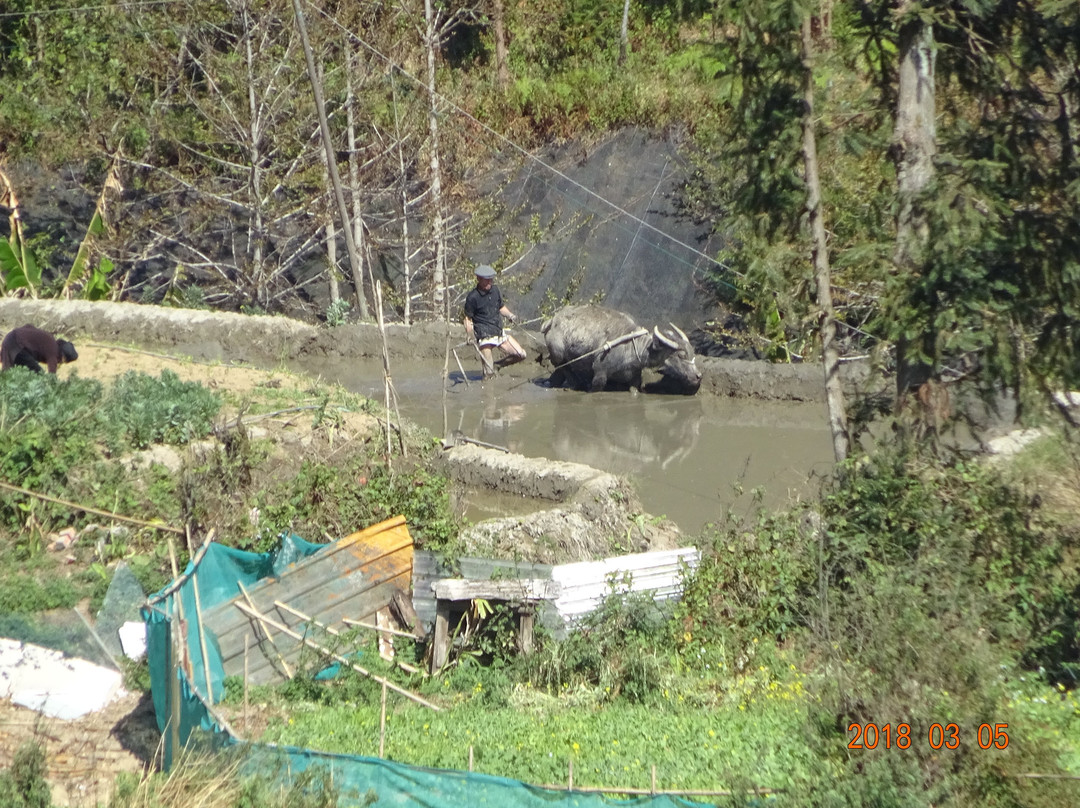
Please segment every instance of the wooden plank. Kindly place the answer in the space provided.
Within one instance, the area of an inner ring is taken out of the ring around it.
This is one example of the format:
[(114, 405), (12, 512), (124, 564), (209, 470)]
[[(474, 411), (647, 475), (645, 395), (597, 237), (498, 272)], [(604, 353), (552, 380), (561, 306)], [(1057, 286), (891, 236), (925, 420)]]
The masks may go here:
[[(307, 585), (319, 585), (327, 579), (320, 569), (329, 566), (336, 569), (341, 565), (346, 571), (355, 568), (361, 564), (374, 563), (378, 558), (399, 548), (411, 547), (412, 541), (402, 517), (396, 517), (361, 531), (355, 532), (288, 566), (278, 578), (270, 577), (258, 582), (249, 589), (254, 595), (260, 587), (275, 585), (287, 588), (291, 592), (304, 592)], [(215, 610), (231, 614), (236, 611), (230, 604), (220, 603), (215, 606)], [(306, 580), (313, 577), (313, 581)]]
[[(391, 537), (391, 545), (385, 539), (369, 545), (350, 544), (332, 551), (324, 550), (305, 560), (303, 567), (288, 571), (278, 579), (268, 578), (261, 580), (249, 589), (250, 597), (259, 610), (269, 608), (276, 598), (289, 602), (300, 602), (307, 599), (330, 600), (352, 593), (366, 581), (383, 579), (412, 568), (411, 539), (404, 540), (400, 537)], [(228, 601), (217, 605), (204, 618), (221, 636), (232, 627), (246, 621)]]
[(496, 560), (471, 557), (466, 557), (459, 560), (460, 576), (452, 576), (466, 579), (481, 580), (489, 580), (497, 578), (534, 579), (550, 579), (553, 566), (548, 564), (532, 563), (514, 560)]
[[(341, 619), (347, 616), (359, 620), (372, 620), (377, 610), (388, 603), (394, 592), (407, 582), (407, 576), (401, 576), (399, 580), (385, 581), (368, 590), (364, 599), (353, 599), (345, 603), (346, 608), (352, 605), (353, 609), (342, 615), (338, 609), (328, 609), (315, 616), (319, 622), (337, 630), (347, 628)], [(224, 643), (219, 639), (226, 675), (239, 675), (242, 666), (243, 635), (252, 629), (249, 621), (244, 631), (231, 631)], [(263, 654), (250, 661), (250, 674), (252, 682), (261, 683), (280, 679), (275, 665), (276, 659)], [(302, 645), (295, 643), (282, 630), (277, 629), (273, 635), (285, 661), (295, 669), (300, 662), (303, 651)], [(272, 614), (278, 623), (297, 633), (305, 633), (305, 623), (294, 615), (274, 607), (262, 614)]]
[[(363, 620), (388, 603), (395, 593), (407, 585), (409, 577), (406, 572), (395, 577), (377, 582), (371, 582), (346, 599), (334, 600), (321, 604), (315, 601), (314, 606), (305, 599), (295, 604), (294, 608), (313, 614), (323, 622), (338, 627), (342, 618), (347, 616)], [(239, 623), (233, 623), (224, 631), (216, 634), (224, 659), (232, 658), (237, 646), (242, 645), (244, 635), (251, 632), (252, 624), (249, 619)], [(274, 611), (273, 602), (248, 602), (255, 610), (270, 612)], [(290, 626), (297, 621), (288, 615), (279, 614), (280, 621)], [(272, 631), (271, 636), (278, 640)]]
[[(221, 652), (226, 675), (240, 675), (243, 663), (242, 649), (245, 641), (259, 650), (249, 658), (249, 681), (259, 683), (278, 680), (281, 660), (295, 667), (300, 659), (304, 644), (293, 641), (292, 633), (302, 634), (308, 629), (296, 615), (275, 607), (275, 601), (287, 604), (333, 630), (344, 628), (341, 618), (367, 619), (386, 606), (395, 593), (407, 590), (412, 576), (413, 544), (403, 517), (397, 517), (353, 534), (287, 568), (279, 578), (266, 578), (251, 587), (243, 601), (250, 611), (235, 607), (242, 595), (217, 605), (212, 613), (208, 610), (206, 621), (214, 632)], [(281, 659), (276, 658), (267, 640), (259, 636), (253, 614), (273, 615), (276, 623), (284, 628), (268, 627), (269, 635), (279, 646)]]
[(449, 602), (438, 602), (433, 639), (432, 658), (432, 673), (439, 671), (446, 663), (449, 651), (449, 615), (450, 611)]
[(433, 584), (433, 590), (436, 597), (440, 602), (444, 600), (457, 601), (478, 598), (505, 600), (540, 600), (557, 598), (562, 587), (555, 581), (536, 579), (525, 579), (517, 580), (503, 579), (483, 581), (456, 579), (444, 579)]

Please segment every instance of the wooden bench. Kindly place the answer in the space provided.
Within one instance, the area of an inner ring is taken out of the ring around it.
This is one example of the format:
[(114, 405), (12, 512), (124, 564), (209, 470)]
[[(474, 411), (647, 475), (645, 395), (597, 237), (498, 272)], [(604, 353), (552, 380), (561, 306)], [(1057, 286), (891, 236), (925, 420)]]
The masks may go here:
[(449, 655), (449, 625), (451, 613), (457, 604), (478, 599), (508, 602), (516, 609), (519, 621), (518, 648), (522, 654), (531, 653), (533, 646), (533, 631), (536, 607), (540, 601), (553, 600), (561, 593), (561, 585), (557, 582), (544, 579), (508, 579), (486, 580), (444, 579), (433, 583), (432, 588), (436, 601), (436, 612), (431, 663), (432, 672), (438, 671), (445, 665)]

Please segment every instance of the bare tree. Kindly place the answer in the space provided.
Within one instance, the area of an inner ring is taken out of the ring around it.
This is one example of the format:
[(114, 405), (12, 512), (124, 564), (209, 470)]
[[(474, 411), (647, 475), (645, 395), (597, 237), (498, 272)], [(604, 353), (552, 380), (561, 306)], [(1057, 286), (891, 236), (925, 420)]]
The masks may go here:
[(448, 303), (446, 292), (446, 236), (444, 228), (445, 220), (442, 195), (442, 181), (439, 155), (438, 98), (436, 91), (436, 55), (439, 44), (439, 23), (432, 0), (425, 0), (425, 35), (424, 39), (427, 58), (427, 73), (429, 104), (429, 147), (432, 208), (432, 235), (435, 245), (435, 259), (433, 275), (433, 304), (440, 317), (445, 320), (449, 319)]
[(505, 10), (503, 0), (492, 0), (492, 17), (495, 51), (496, 78), (499, 88), (505, 91), (510, 86), (510, 76), (508, 64), (508, 49), (505, 19)]
[(840, 364), (835, 342), (836, 334), (836, 321), (833, 306), (829, 252), (825, 228), (818, 163), (814, 115), (814, 96), (813, 45), (810, 15), (805, 15), (802, 24), (802, 53), (804, 68), (804, 94), (805, 114), (803, 125), (803, 153), (807, 191), (807, 207), (812, 243), (811, 250), (816, 282), (818, 304), (821, 310), (821, 334), (826, 397), (835, 458), (839, 463), (846, 458), (850, 448), (844, 396), (839, 372)]
[(166, 116), (174, 105), (198, 125), (164, 132), (177, 157), (168, 165), (125, 161), (149, 172), (149, 191), (165, 202), (157, 219), (144, 221), (145, 231), (160, 245), (164, 259), (217, 282), (223, 298), (268, 308), (299, 290), (293, 275), (321, 241), (320, 224), (307, 201), (322, 191), (307, 179), (313, 169), (318, 172), (317, 131), (304, 75), (298, 68), (299, 40), (284, 14), (281, 0), (269, 0), (253, 8), (250, 0), (228, 0), (217, 15), (203, 16), (188, 31), (182, 56), (173, 66), (175, 93), (159, 107)]
[[(913, 2), (906, 0), (897, 12), (901, 21), (897, 104), (893, 144), (897, 173), (898, 192), (897, 233), (893, 260), (896, 274), (911, 275), (920, 272), (929, 237), (929, 225), (921, 197), (934, 178), (933, 160), (936, 150), (934, 48), (932, 24), (921, 15)], [(912, 355), (914, 346), (903, 337), (897, 344), (897, 408), (904, 409), (909, 391), (928, 380), (929, 367)], [(919, 347), (923, 353), (933, 353), (932, 336), (927, 334)]]

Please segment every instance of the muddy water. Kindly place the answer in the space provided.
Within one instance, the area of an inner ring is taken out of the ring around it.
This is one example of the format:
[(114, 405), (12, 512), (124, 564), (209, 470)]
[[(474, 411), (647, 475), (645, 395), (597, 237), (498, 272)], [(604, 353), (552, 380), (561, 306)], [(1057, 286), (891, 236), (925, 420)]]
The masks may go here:
[[(720, 520), (730, 508), (742, 513), (751, 507), (751, 490), (763, 487), (765, 504), (776, 505), (815, 486), (815, 475), (829, 470), (832, 458), (824, 405), (697, 396), (687, 397), (610, 392), (590, 394), (548, 388), (528, 374), (537, 372), (535, 366), (507, 369), (495, 380), (481, 385), (478, 372), (466, 366), (468, 381), (455, 369), (443, 391), (441, 364), (394, 362), (393, 379), (402, 415), (443, 437), (458, 430), (467, 437), (529, 456), (584, 463), (631, 478), (647, 513), (672, 518), (686, 534), (697, 534), (706, 523)], [(383, 400), (382, 367), (372, 361), (303, 369), (378, 400)], [(512, 496), (473, 499), (467, 515), (475, 519), (516, 512)]]

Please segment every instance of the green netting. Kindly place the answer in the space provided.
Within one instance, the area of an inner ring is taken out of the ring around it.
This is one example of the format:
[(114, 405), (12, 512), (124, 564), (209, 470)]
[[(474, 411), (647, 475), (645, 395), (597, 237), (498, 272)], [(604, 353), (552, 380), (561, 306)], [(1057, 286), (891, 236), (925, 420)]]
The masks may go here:
[[(187, 654), (191, 664), (192, 681), (178, 665), (174, 681), (172, 630), (181, 622), (173, 619), (181, 609), (184, 616), (195, 616), (195, 586), (197, 581), (202, 611), (236, 595), (238, 581), (248, 586), (265, 577), (279, 575), (287, 565), (323, 548), (289, 535), (274, 554), (254, 554), (211, 544), (196, 565), (190, 562), (182, 577), (152, 598), (142, 612), (146, 622), (152, 693), (157, 722), (165, 741), (164, 767), (169, 768), (175, 756), (174, 739), (181, 748), (190, 743), (238, 751), (245, 757), (244, 774), (289, 784), (296, 775), (317, 766), (327, 770), (343, 807), (368, 804), (368, 794), (374, 794), (377, 806), (399, 806), (403, 808), (456, 808), (463, 805), (514, 808), (553, 806), (560, 808), (600, 808), (613, 805), (646, 808), (701, 805), (679, 797), (660, 795), (619, 798), (600, 794), (536, 787), (513, 779), (461, 771), (424, 768), (369, 757), (332, 754), (301, 748), (248, 743), (233, 736), (212, 717), (210, 706), (223, 695), (223, 670), (216, 640), (208, 630), (206, 639), (211, 698), (204, 695), (206, 677), (196, 620), (185, 619)], [(178, 718), (175, 736), (169, 720), (174, 713)]]
[[(211, 543), (190, 562), (178, 580), (150, 598), (142, 613), (147, 625), (147, 654), (156, 719), (165, 741), (165, 765), (170, 767), (174, 753), (173, 744), (177, 739), (182, 748), (194, 728), (213, 730), (215, 725), (200, 698), (205, 695), (211, 704), (220, 700), (223, 693), (224, 668), (216, 637), (208, 630), (205, 639), (207, 665), (203, 663), (203, 650), (196, 613), (196, 584), (198, 588), (199, 607), (204, 612), (220, 602), (232, 599), (238, 592), (238, 582), (248, 587), (268, 576), (279, 576), (289, 564), (318, 551), (328, 545), (312, 544), (294, 535), (287, 535), (274, 553), (251, 553)], [(191, 670), (190, 682), (180, 666), (174, 664), (173, 630), (176, 625), (184, 625), (183, 640), (186, 646), (186, 658)], [(173, 704), (174, 684), (171, 678), (175, 669), (178, 673), (180, 697), (179, 704)], [(174, 712), (179, 716), (176, 729), (169, 726)]]

